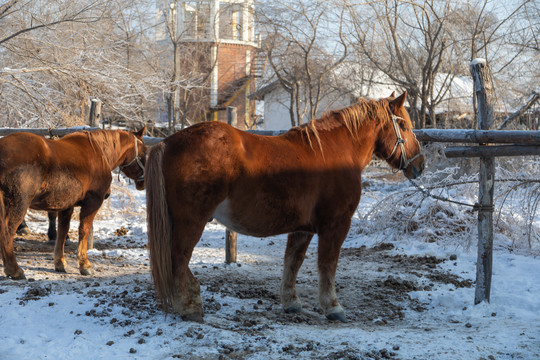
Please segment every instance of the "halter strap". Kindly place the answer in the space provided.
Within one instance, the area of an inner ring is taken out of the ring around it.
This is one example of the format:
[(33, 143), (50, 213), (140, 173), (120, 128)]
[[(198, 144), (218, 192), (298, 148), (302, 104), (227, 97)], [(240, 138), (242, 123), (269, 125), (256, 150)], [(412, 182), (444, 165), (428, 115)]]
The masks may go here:
[(135, 180), (140, 181), (144, 180), (145, 174), (145, 167), (141, 160), (141, 158), (138, 153), (138, 142), (144, 143), (142, 141), (135, 136), (134, 149), (135, 147), (135, 156), (128, 164), (119, 166), (121, 172), (125, 168), (130, 166), (135, 162), (137, 163), (139, 167), (142, 171), (143, 172), (141, 176), (140, 176)]
[[(407, 157), (404, 144), (407, 140), (402, 138), (398, 123), (397, 122), (398, 119), (405, 120), (401, 117), (397, 116), (392, 113), (391, 116), (392, 122), (396, 135), (396, 141), (391, 153), (385, 160), (389, 160), (395, 153), (399, 145), (401, 151), (400, 158), (400, 165), (398, 170), (403, 170), (407, 168), (410, 164), (412, 162), (417, 158), (423, 154), (420, 152), (409, 160)], [(415, 140), (418, 142), (415, 135), (413, 134)]]

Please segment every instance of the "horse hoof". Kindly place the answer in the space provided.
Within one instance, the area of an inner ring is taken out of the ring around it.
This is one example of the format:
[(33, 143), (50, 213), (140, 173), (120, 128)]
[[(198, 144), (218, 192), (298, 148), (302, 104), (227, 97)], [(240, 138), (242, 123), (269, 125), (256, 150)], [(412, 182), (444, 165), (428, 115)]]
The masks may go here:
[(83, 275), (87, 276), (92, 275), (96, 274), (95, 273), (93, 269), (94, 268), (82, 268), (84, 269), (80, 269), (80, 274)]
[(340, 321), (345, 323), (348, 322), (348, 321), (344, 313), (345, 312), (333, 312), (335, 313), (330, 313), (326, 315), (327, 318), (332, 321)]
[(285, 306), (284, 305), (284, 309), (285, 313), (296, 314), (300, 313), (303, 311), (302, 306), (300, 303), (292, 303), (292, 304)]
[(26, 278), (22, 269), (18, 269), (20, 270), (16, 271), (14, 275), (6, 275), (13, 280), (25, 280)]
[(26, 235), (30, 235), (31, 233), (28, 227), (23, 227), (25, 228), (18, 229), (16, 232), (17, 235), (21, 235), (25, 236)]
[(65, 268), (66, 267), (55, 266), (55, 271), (61, 273), (65, 273), (67, 272)]
[(185, 321), (191, 321), (193, 322), (204, 323), (203, 315), (201, 314), (187, 314), (185, 315), (181, 315), (182, 320)]

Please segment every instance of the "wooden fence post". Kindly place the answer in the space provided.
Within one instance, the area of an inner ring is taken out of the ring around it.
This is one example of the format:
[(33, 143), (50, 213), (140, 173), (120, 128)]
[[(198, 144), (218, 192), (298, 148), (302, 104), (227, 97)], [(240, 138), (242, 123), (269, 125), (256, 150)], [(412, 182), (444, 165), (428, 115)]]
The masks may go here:
[[(226, 229), (226, 242), (225, 246), (226, 256), (226, 263), (229, 264), (232, 262), (237, 263), (237, 233)], [(234, 126), (237, 122), (237, 111), (236, 107), (232, 107), (228, 106), (227, 109), (227, 118), (228, 124)]]
[(89, 117), (89, 126), (92, 128), (99, 126), (99, 123), (101, 119), (101, 110), (102, 104), (101, 100), (97, 99), (92, 99), (91, 102)]
[[(91, 102), (89, 117), (89, 126), (92, 128), (99, 126), (99, 125), (101, 118), (101, 110), (102, 104), (101, 100), (97, 99), (92, 99)], [(93, 226), (90, 230), (88, 238), (87, 247), (89, 249), (93, 249)]]
[[(494, 207), (493, 203), (495, 170), (494, 161), (494, 157), (482, 156), (480, 160), (479, 187), (479, 192), (477, 208), (478, 212), (478, 250), (476, 279), (475, 300), (475, 304), (485, 301), (490, 301), (490, 295), (492, 271), (493, 235), (493, 215)], [(492, 85), (490, 69), (485, 59), (476, 59), (471, 62), (470, 67), (471, 72), (474, 82), (474, 88), (478, 104), (478, 124), (479, 130), (486, 130), (490, 128), (493, 122), (492, 93)]]

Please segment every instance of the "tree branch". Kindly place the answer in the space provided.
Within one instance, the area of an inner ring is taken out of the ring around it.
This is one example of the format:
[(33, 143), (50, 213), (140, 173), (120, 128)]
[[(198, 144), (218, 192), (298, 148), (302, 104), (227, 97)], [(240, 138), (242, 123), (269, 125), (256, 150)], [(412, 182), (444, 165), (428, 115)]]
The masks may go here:
[(501, 125), (498, 129), (499, 130), (500, 130), (506, 127), (511, 121), (520, 116), (535, 104), (540, 98), (540, 93), (536, 91), (533, 91), (530, 98), (529, 98), (524, 106), (515, 112), (507, 116)]

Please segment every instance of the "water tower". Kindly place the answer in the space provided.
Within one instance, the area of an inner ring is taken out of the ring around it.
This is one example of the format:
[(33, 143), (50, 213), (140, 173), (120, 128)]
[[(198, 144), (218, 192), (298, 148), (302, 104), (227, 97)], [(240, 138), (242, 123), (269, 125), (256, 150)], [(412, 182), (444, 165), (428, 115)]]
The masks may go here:
[(180, 71), (199, 72), (205, 83), (188, 91), (190, 99), (186, 98), (187, 93), (180, 95), (180, 102), (184, 107), (187, 118), (192, 122), (207, 120), (227, 121), (227, 107), (232, 106), (237, 108), (237, 124), (232, 124), (240, 128), (252, 127), (255, 117), (255, 103), (246, 96), (254, 91), (256, 86), (256, 78), (262, 75), (263, 56), (259, 54), (260, 45), (255, 36), (254, 19), (254, 0), (196, 0), (188, 1), (178, 0), (171, 5), (173, 19), (179, 40), (180, 58)]

